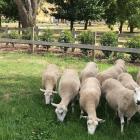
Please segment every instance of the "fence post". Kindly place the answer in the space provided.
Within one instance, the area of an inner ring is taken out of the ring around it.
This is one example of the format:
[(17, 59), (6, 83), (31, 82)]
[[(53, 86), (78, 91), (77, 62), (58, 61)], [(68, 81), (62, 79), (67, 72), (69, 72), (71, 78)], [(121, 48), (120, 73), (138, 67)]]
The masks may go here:
[(8, 25), (6, 25), (6, 27), (5, 32), (7, 36), (8, 34)]
[[(5, 34), (8, 38), (8, 25), (6, 25)], [(6, 45), (7, 47), (9, 43), (6, 43)]]
[(35, 27), (33, 25), (32, 30), (32, 53), (34, 53), (35, 49), (34, 41), (35, 37)]
[[(73, 27), (72, 34), (74, 38), (74, 42), (75, 44), (76, 36), (76, 29), (74, 28)], [(72, 52), (74, 52), (75, 48), (72, 48)]]
[[(37, 37), (38, 39), (39, 37), (38, 38), (39, 35), (39, 30), (38, 26), (35, 26), (35, 34)], [(36, 48), (39, 48), (39, 45), (36, 45)]]
[(94, 47), (96, 44), (96, 32), (93, 32), (94, 40), (92, 51), (92, 56), (94, 62), (95, 59), (95, 52)]

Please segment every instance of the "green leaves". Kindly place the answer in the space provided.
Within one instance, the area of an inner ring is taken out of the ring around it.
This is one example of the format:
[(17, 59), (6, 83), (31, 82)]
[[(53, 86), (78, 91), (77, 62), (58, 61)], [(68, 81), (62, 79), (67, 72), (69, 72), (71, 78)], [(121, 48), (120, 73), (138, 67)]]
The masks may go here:
[(20, 17), (18, 17), (18, 13), (16, 5), (14, 2), (14, 0), (0, 0), (0, 13), (4, 15), (5, 17), (11, 19), (16, 20)]
[(100, 20), (102, 16), (104, 13), (103, 2), (100, 1), (102, 0), (66, 0), (68, 1), (60, 0), (62, 1), (58, 0), (49, 0), (48, 2), (52, 3), (56, 5), (56, 11), (58, 11), (52, 14), (52, 15), (56, 17), (56, 18), (60, 18), (65, 19), (70, 21), (74, 21), (79, 20), (79, 21), (84, 20), (84, 21), (93, 20)]

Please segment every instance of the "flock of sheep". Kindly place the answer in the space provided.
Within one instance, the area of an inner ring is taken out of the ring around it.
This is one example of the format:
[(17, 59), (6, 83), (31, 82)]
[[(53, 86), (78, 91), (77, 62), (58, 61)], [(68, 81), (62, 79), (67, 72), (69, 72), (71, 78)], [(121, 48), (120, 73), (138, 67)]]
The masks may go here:
[[(113, 66), (102, 72), (99, 72), (98, 65), (94, 62), (88, 62), (84, 69), (80, 72), (80, 78), (77, 71), (73, 69), (66, 69), (62, 74), (58, 67), (54, 64), (49, 64), (43, 73), (42, 78), (42, 82), (44, 89), (40, 89), (43, 93), (44, 91), (46, 105), (51, 103), (55, 108), (56, 106), (55, 112), (59, 121), (63, 122), (66, 115), (68, 111), (68, 106), (71, 102), (72, 109), (72, 113), (74, 110), (74, 106), (75, 100), (79, 100), (81, 112), (80, 118), (87, 118), (87, 128), (89, 134), (94, 134), (98, 124), (104, 122), (105, 120), (98, 118), (96, 113), (96, 109), (98, 106), (101, 97), (105, 97), (106, 100), (109, 105), (118, 115), (120, 119), (121, 127), (121, 132), (123, 132), (124, 124), (124, 117), (128, 118), (126, 119), (128, 124), (132, 117), (136, 112), (140, 112), (140, 71), (137, 77), (137, 83), (133, 78), (127, 71), (125, 63), (122, 59), (118, 59)], [(61, 99), (60, 103), (58, 104), (53, 103), (53, 98), (55, 93), (57, 93), (56, 89), (59, 78), (60, 80), (58, 86), (58, 92)], [(83, 116), (85, 112), (88, 116)]]

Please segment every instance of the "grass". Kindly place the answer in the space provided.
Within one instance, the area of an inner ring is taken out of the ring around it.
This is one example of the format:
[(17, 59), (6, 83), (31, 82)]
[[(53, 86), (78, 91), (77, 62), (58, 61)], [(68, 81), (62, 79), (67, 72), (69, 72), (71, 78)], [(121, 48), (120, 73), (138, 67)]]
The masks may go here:
[[(49, 63), (54, 63), (58, 65), (62, 70), (70, 67), (75, 68), (79, 71), (84, 67), (88, 60), (84, 58), (76, 58), (64, 56), (57, 56), (53, 54), (47, 54), (43, 56), (39, 55), (33, 55), (21, 53), (0, 53), (0, 116), (0, 140), (86, 140), (84, 139), (92, 140), (90, 139), (99, 140), (135, 140), (139, 139), (140, 133), (140, 117), (137, 113), (132, 120), (129, 126), (125, 126), (125, 132), (122, 136), (120, 132), (120, 127), (119, 120), (114, 117), (114, 113), (107, 105), (103, 99), (102, 100), (98, 108), (97, 113), (99, 117), (104, 119), (107, 121), (103, 124), (99, 125), (94, 136), (87, 135), (86, 120), (80, 120), (79, 118), (80, 112), (78, 102), (76, 106), (76, 110), (74, 114), (71, 113), (71, 109), (70, 108), (64, 123), (59, 123), (56, 118), (53, 107), (45, 105), (44, 98), (39, 89), (41, 86), (41, 73), (45, 66)], [(139, 67), (132, 66), (128, 68), (128, 69), (135, 77)], [(112, 65), (110, 64), (98, 63), (100, 70), (103, 70)], [(59, 102), (59, 97), (55, 97), (55, 102)]]

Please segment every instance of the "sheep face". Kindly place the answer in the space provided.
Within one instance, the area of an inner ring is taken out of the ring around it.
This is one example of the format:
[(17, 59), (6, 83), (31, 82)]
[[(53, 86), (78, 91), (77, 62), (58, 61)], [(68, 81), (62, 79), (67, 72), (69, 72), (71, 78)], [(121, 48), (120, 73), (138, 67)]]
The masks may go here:
[(88, 133), (92, 135), (94, 134), (99, 123), (102, 123), (106, 121), (102, 119), (97, 118), (95, 119), (94, 119), (91, 117), (87, 117), (87, 123)]
[(87, 123), (88, 133), (90, 134), (94, 134), (97, 126), (98, 126), (98, 121), (97, 120), (89, 119), (88, 118)]
[(51, 101), (53, 97), (52, 98), (52, 93), (50, 92), (46, 92), (44, 93), (45, 97), (45, 102), (46, 104), (50, 104)]
[(67, 107), (63, 105), (57, 104), (52, 103), (52, 105), (56, 107), (55, 112), (59, 121), (62, 122), (63, 122), (67, 113)]
[(53, 91), (46, 90), (42, 89), (39, 90), (43, 92), (44, 92), (45, 99), (45, 103), (48, 104), (50, 104), (51, 100), (52, 102), (53, 96)]
[(140, 87), (136, 88), (135, 87), (134, 94), (134, 100), (137, 105), (140, 105)]

